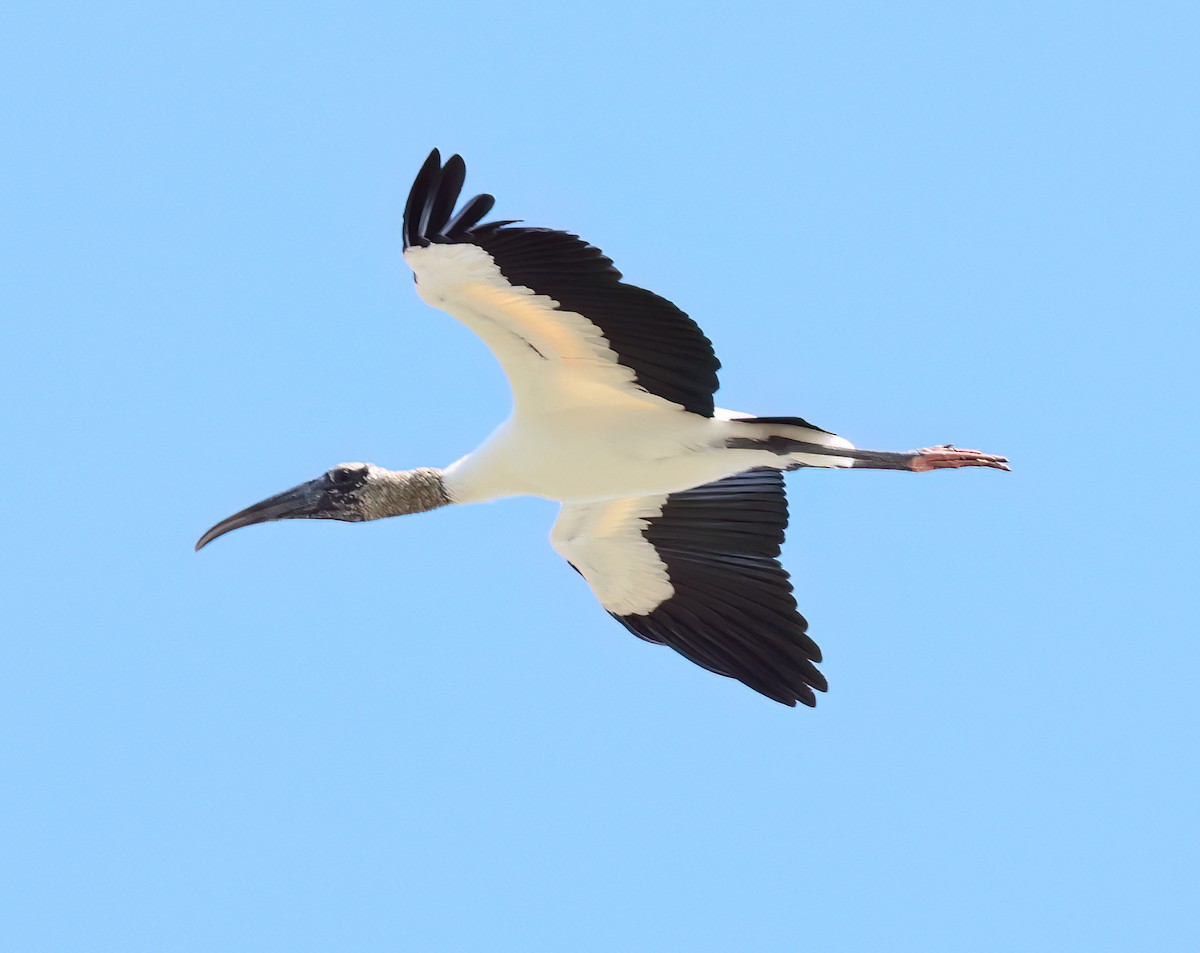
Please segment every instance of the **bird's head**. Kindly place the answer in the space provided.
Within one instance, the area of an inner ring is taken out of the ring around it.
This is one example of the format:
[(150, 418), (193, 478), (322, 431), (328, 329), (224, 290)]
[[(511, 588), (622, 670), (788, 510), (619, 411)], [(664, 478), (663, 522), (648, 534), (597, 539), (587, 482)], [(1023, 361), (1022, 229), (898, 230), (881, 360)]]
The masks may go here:
[(405, 471), (393, 471), (367, 463), (344, 463), (336, 466), (320, 476), (248, 507), (214, 525), (196, 543), (197, 550), (232, 530), (262, 522), (292, 519), (329, 519), (357, 522), (432, 509), (450, 502), (442, 484), (441, 471), (429, 468)]

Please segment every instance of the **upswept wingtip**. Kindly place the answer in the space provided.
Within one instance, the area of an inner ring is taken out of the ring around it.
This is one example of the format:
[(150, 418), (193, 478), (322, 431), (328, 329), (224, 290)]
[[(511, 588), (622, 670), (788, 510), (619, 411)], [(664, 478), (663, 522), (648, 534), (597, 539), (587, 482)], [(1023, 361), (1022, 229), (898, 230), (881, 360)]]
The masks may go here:
[(441, 168), (440, 153), (438, 149), (434, 148), (421, 166), (411, 188), (406, 202), (403, 219), (403, 241), (406, 248), (421, 243), (419, 223), (432, 186), (440, 173)]
[(440, 151), (434, 147), (415, 177), (405, 206), (403, 222), (403, 242), (405, 248), (427, 246), (432, 242), (463, 239), (494, 206), (494, 198), (487, 194), (480, 194), (467, 201), (456, 215), (454, 211), (465, 183), (466, 171), (465, 161), (455, 152), (442, 164)]

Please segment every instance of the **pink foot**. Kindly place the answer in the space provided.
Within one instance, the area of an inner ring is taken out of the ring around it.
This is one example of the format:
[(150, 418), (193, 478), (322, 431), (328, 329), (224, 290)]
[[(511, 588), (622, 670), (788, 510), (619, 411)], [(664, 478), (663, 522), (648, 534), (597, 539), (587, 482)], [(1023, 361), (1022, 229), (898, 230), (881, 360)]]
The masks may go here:
[(984, 454), (976, 450), (956, 448), (950, 444), (936, 447), (919, 449), (915, 453), (909, 468), (916, 472), (922, 472), (945, 468), (954, 468), (978, 466), (1010, 470), (1005, 457), (994, 455)]

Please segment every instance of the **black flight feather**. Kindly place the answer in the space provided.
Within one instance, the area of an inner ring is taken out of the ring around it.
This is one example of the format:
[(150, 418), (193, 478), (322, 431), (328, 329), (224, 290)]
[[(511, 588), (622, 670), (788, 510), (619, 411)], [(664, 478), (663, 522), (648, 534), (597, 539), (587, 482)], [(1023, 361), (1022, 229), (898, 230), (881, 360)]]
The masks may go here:
[(797, 609), (788, 576), (777, 561), (788, 519), (782, 474), (776, 469), (754, 469), (703, 486), (669, 495), (659, 516), (648, 519), (643, 534), (665, 564), (674, 594), (647, 614), (613, 617), (643, 640), (668, 645), (705, 669), (734, 678), (780, 703), (815, 705), (814, 691), (825, 691), (828, 683), (814, 665), (822, 659), (819, 648), (807, 633), (807, 622)]

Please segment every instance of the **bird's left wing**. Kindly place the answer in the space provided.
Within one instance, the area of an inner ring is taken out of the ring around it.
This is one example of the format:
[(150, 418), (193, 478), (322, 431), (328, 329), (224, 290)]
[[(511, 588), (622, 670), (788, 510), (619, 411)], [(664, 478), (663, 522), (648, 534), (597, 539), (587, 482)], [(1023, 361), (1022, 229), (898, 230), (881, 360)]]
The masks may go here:
[(419, 295), (474, 329), (496, 355), (509, 378), (517, 405), (604, 400), (605, 390), (673, 403), (702, 416), (712, 416), (719, 364), (708, 338), (684, 312), (654, 293), (622, 282), (621, 274), (601, 251), (574, 235), (551, 229), (519, 227), (509, 220), (480, 224), (495, 202), (491, 195), (477, 195), (454, 212), (466, 176), (463, 160), (455, 154), (443, 166), (435, 149), (419, 172), (410, 193), (404, 215), (404, 254), (416, 277)]
[(788, 517), (782, 474), (775, 469), (755, 469), (706, 485), (668, 495), (563, 505), (551, 537), (555, 549), (582, 574), (605, 609), (640, 639), (667, 645), (706, 669), (736, 679), (780, 703), (815, 705), (813, 690), (825, 691), (826, 681), (813, 664), (821, 660), (820, 650), (807, 633), (807, 622), (796, 609), (789, 578), (777, 560)]

